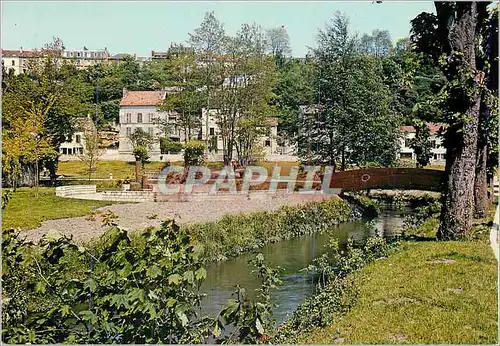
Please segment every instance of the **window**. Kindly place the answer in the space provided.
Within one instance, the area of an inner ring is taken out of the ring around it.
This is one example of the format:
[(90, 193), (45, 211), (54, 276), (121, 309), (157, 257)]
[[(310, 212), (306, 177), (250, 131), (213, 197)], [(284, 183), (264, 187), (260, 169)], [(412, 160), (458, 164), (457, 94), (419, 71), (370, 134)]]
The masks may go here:
[(152, 113), (148, 113), (148, 123), (149, 123), (153, 122), (154, 118), (154, 114)]
[(208, 133), (212, 136), (215, 135), (215, 130), (212, 126), (209, 130), (210, 132)]
[(26, 69), (24, 67), (23, 72), (24, 73), (26, 73)]
[(137, 123), (142, 123), (142, 119), (143, 121), (142, 117), (142, 113), (138, 113), (137, 116)]
[(175, 121), (177, 119), (176, 115), (169, 115), (168, 118), (169, 121)]
[(78, 135), (77, 133), (76, 138), (76, 143), (81, 143), (81, 135)]
[(132, 128), (128, 127), (126, 129), (126, 135), (128, 138), (131, 134), (131, 129)]
[(148, 127), (148, 132), (150, 136), (153, 136), (153, 127)]
[(431, 142), (431, 148), (436, 148), (437, 146), (436, 147), (436, 142), (437, 141), (433, 140)]
[(400, 157), (403, 159), (412, 159), (412, 153), (400, 153)]
[(12, 66), (15, 66), (15, 60), (12, 60), (11, 63)]
[(271, 140), (270, 139), (266, 139), (265, 141), (265, 145), (266, 147), (270, 147), (271, 145)]
[(410, 139), (405, 139), (405, 142), (404, 147), (409, 148), (410, 146)]
[(124, 122), (128, 123), (131, 123), (131, 113), (126, 113), (126, 121)]
[(67, 148), (62, 148), (62, 154), (66, 155), (67, 153)]

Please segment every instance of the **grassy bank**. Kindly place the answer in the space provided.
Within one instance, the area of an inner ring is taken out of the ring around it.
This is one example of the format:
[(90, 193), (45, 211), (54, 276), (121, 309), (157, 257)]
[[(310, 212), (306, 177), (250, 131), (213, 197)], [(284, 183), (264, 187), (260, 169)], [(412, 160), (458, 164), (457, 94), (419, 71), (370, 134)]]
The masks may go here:
[(95, 201), (64, 198), (55, 195), (55, 188), (39, 188), (38, 197), (35, 197), (35, 193), (34, 189), (28, 188), (19, 188), (13, 195), (6, 208), (2, 213), (2, 229), (19, 227), (23, 229), (29, 229), (39, 227), (41, 222), (47, 220), (83, 216), (89, 214), (93, 207), (100, 207), (113, 204), (113, 202)]
[(345, 201), (335, 196), (321, 202), (313, 202), (296, 206), (284, 206), (276, 211), (234, 215), (226, 215), (218, 221), (192, 225), (187, 227), (188, 231), (192, 234), (195, 241), (203, 246), (204, 257), (209, 261), (223, 260), (228, 257), (237, 256), (244, 252), (264, 246), (265, 244), (325, 230), (339, 223), (347, 221), (353, 217), (352, 207)]
[(401, 251), (385, 259), (372, 263), (355, 275), (355, 284), (359, 289), (359, 300), (347, 315), (329, 327), (317, 330), (302, 339), (303, 343), (329, 344), (334, 343), (359, 344), (370, 343), (420, 343), (445, 344), (465, 343), (472, 344), (485, 343), (492, 344), (497, 343), (497, 263), (487, 242), (481, 241), (470, 241), (466, 242), (404, 242)]
[(347, 292), (345, 299), (356, 300), (343, 314), (330, 317), (332, 321), (323, 328), (319, 328), (302, 333), (297, 342), (302, 343), (325, 344), (339, 343), (350, 344), (397, 344), (401, 343), (422, 344), (497, 344), (498, 328), (497, 296), (498, 264), (490, 247), (488, 236), (494, 209), (492, 207), (490, 216), (481, 220), (476, 220), (474, 230), (467, 240), (443, 242), (436, 241), (435, 236), (438, 224), (435, 214), (424, 221), (412, 234), (422, 241), (402, 241), (398, 247), (398, 251), (387, 257), (371, 263), (359, 271), (352, 273), (349, 277), (354, 288)]

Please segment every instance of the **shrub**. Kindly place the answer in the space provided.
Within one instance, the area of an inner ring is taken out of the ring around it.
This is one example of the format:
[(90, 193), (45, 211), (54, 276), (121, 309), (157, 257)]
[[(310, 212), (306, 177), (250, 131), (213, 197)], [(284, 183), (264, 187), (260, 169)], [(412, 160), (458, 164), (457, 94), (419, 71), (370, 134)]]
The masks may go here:
[(194, 166), (198, 166), (203, 164), (204, 160), (205, 144), (201, 141), (194, 140), (186, 143), (184, 153), (184, 167)]
[(176, 154), (180, 152), (183, 148), (183, 144), (180, 142), (170, 140), (168, 137), (165, 137), (161, 139), (160, 144), (160, 149), (162, 154)]

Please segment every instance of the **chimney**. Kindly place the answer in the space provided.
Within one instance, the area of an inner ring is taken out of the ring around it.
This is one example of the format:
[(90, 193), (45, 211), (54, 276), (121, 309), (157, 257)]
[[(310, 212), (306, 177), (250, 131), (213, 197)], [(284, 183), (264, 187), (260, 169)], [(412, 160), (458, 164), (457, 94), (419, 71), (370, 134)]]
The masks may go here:
[(127, 96), (128, 92), (128, 91), (124, 86), (123, 91), (123, 98), (125, 98)]

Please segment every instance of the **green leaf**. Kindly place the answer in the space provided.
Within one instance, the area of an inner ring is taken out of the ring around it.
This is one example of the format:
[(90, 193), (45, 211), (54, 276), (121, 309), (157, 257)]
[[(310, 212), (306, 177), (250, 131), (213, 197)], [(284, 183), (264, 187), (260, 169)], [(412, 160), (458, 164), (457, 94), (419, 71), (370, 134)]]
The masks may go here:
[(179, 275), (177, 274), (173, 274), (168, 277), (168, 282), (169, 284), (173, 284), (178, 285), (180, 281), (183, 278)]
[(39, 292), (41, 293), (45, 292), (46, 288), (46, 283), (42, 281), (38, 281), (35, 286), (35, 292)]
[(201, 281), (205, 279), (206, 277), (207, 272), (206, 272), (205, 268), (201, 267), (197, 270), (196, 269), (195, 276), (196, 280)]
[(184, 279), (186, 279), (189, 284), (193, 284), (194, 282), (194, 275), (193, 271), (186, 271), (183, 275)]
[(63, 305), (60, 309), (60, 311), (63, 317), (69, 314), (70, 314), (70, 306), (68, 305)]
[(148, 277), (155, 278), (161, 275), (162, 271), (158, 266), (154, 265), (151, 265), (147, 270), (146, 274)]

